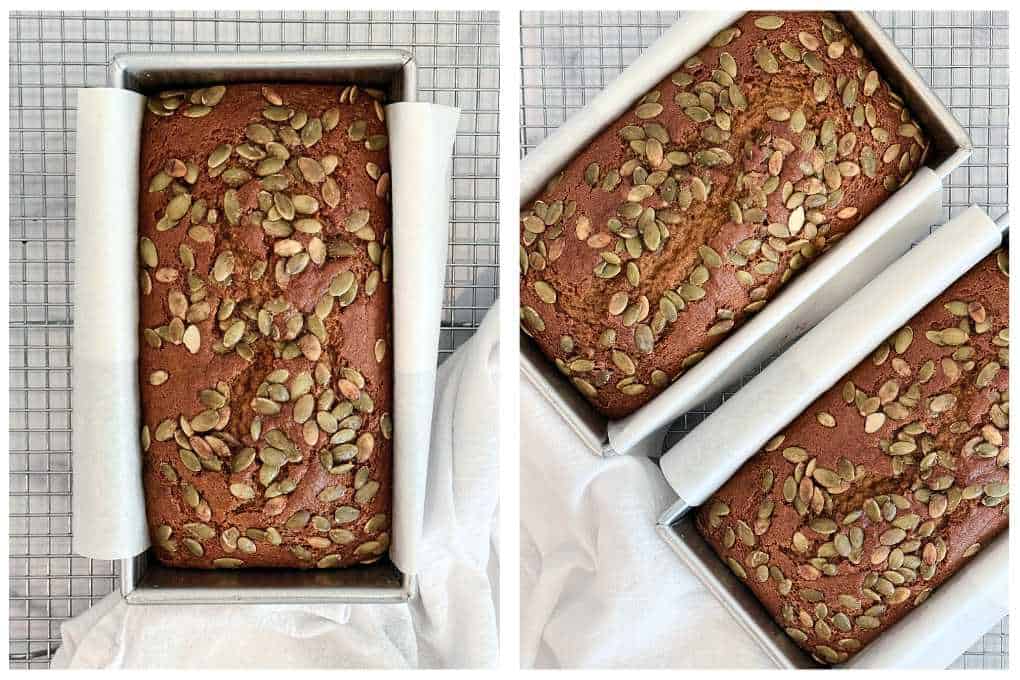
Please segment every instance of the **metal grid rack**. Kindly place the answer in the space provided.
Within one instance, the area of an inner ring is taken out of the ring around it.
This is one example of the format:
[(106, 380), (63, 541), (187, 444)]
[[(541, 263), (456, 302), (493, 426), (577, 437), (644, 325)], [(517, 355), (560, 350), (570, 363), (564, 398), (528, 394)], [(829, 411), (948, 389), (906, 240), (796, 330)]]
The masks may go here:
[[(969, 12), (882, 11), (873, 15), (968, 131), (976, 148), (972, 157), (951, 175), (943, 191), (942, 223), (971, 204), (978, 204), (995, 219), (1007, 210), (1008, 132), (1008, 16), (1006, 12), (975, 11)], [(522, 103), (520, 140), (522, 157), (598, 93), (679, 18), (679, 12), (569, 12), (521, 12)], [(1008, 623), (1005, 619), (955, 662), (953, 668), (1008, 668)], [(667, 438), (667, 447), (679, 439), (723, 402), (732, 392), (694, 409), (674, 423)]]
[(276, 51), (287, 49), (393, 47), (411, 50), (417, 59), (420, 99), (460, 107), (462, 115), (455, 149), (447, 278), (439, 355), (440, 362), (471, 335), (498, 293), (498, 12), (362, 12), (15, 12), (10, 15), (10, 438), (10, 664), (12, 668), (46, 668), (60, 641), (59, 625), (114, 589), (117, 573), (113, 563), (77, 557), (71, 553), (70, 402), (76, 87), (105, 86), (110, 58), (121, 51)]

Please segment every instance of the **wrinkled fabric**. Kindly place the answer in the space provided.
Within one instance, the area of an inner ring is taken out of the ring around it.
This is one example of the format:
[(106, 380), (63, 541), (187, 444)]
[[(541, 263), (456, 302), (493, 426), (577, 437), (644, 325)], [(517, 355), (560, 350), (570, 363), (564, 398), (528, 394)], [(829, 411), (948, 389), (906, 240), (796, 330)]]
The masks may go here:
[(644, 456), (595, 457), (583, 444), (527, 380), (521, 380), (521, 663), (524, 668), (770, 668), (774, 666), (756, 644), (685, 566), (654, 530), (656, 519), (676, 499), (654, 461)]
[(498, 659), (497, 603), (498, 553), (495, 529), (498, 521), (498, 428), (492, 426), (498, 417), (498, 309), (494, 306), (475, 335), (440, 366), (436, 392), (423, 533), (419, 548), (418, 597), (406, 604), (364, 605), (128, 606), (116, 592), (61, 627), (63, 644), (52, 661), (52, 668), (474, 668), (496, 666)]

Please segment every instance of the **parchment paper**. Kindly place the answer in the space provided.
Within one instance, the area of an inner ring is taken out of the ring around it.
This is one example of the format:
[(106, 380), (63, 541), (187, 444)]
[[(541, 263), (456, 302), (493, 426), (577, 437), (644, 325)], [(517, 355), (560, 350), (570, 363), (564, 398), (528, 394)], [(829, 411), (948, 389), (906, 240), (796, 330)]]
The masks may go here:
[(98, 559), (117, 559), (134, 556), (149, 547), (141, 480), (140, 415), (137, 375), (138, 343), (138, 276), (137, 251), (138, 163), (141, 127), (145, 98), (133, 92), (111, 89), (83, 89), (78, 91), (76, 211), (72, 407), (72, 548), (75, 553)]
[(386, 107), (391, 159), (394, 275), (393, 280), (394, 322), (394, 449), (395, 453), (391, 559), (403, 573), (416, 573), (416, 549), (422, 528), (440, 325), (447, 256), (452, 153), (460, 112), (454, 108), (424, 103), (395, 103)]

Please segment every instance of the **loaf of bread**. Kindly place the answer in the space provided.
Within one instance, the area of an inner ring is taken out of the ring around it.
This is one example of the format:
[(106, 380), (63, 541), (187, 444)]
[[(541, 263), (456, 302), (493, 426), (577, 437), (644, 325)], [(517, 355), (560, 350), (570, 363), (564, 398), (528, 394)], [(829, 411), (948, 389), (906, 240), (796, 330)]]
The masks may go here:
[(159, 93), (148, 99), (142, 134), (139, 229), (142, 437), (147, 518), (155, 554), (163, 563), (178, 567), (335, 567), (378, 560), (388, 549), (391, 494), (390, 224), (388, 154), (381, 93), (352, 86), (289, 84), (235, 84)]
[(1008, 525), (1009, 494), (1008, 297), (1008, 255), (1001, 251), (985, 259), (947, 289), (809, 407), (751, 459), (697, 511), (697, 529), (796, 642), (822, 664), (842, 663), (905, 615)]
[(831, 14), (814, 12), (750, 13), (722, 32), (591, 141), (521, 214), (521, 326), (597, 409), (611, 419), (626, 416), (658, 394), (772, 298), (783, 284), (841, 238), (909, 179), (925, 158), (930, 145), (900, 98), (884, 80), (841, 23)]

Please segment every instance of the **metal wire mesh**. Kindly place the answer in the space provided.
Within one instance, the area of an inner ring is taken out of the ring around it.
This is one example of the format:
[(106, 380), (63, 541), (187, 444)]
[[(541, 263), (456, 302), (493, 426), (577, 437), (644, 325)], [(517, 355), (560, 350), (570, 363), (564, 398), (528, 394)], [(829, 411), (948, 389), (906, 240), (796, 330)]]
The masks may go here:
[(494, 12), (17, 12), (10, 15), (10, 389), (11, 451), (10, 663), (13, 668), (46, 668), (60, 640), (59, 625), (84, 610), (115, 587), (115, 564), (73, 556), (71, 551), (70, 400), (76, 87), (105, 86), (110, 58), (121, 51), (268, 51), (354, 47), (396, 47), (412, 51), (417, 59), (420, 99), (461, 107), (462, 116), (455, 148), (448, 266), (439, 358), (443, 359), (471, 335), (496, 297), (498, 234), (498, 13)]
[[(935, 12), (917, 11), (883, 11), (873, 15), (970, 134), (975, 147), (973, 157), (951, 175), (943, 190), (943, 222), (972, 204), (978, 204), (995, 219), (1007, 210), (1008, 130), (1008, 13), (985, 11)], [(680, 17), (678, 12), (641, 12), (631, 11), (577, 12), (558, 11), (521, 13), (522, 102), (520, 139), (522, 157), (595, 96)], [(956, 661), (954, 668), (1006, 668), (1008, 664), (1008, 626), (1005, 620)], [(683, 415), (671, 428), (666, 445), (673, 445), (754, 375), (748, 375), (733, 389)]]

